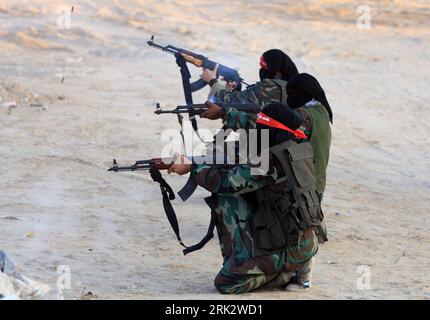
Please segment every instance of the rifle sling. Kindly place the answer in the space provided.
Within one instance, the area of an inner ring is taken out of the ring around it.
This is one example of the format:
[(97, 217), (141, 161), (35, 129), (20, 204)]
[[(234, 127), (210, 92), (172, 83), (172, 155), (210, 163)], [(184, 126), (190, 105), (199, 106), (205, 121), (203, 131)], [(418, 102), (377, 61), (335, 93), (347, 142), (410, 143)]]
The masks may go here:
[(215, 220), (213, 214), (211, 214), (211, 220), (208, 228), (207, 233), (202, 240), (198, 243), (192, 246), (188, 247), (184, 244), (180, 236), (179, 226), (176, 214), (170, 200), (175, 199), (175, 195), (172, 189), (162, 176), (159, 170), (154, 165), (149, 170), (152, 180), (159, 183), (163, 199), (163, 207), (166, 214), (168, 220), (176, 236), (179, 243), (185, 248), (183, 251), (184, 255), (197, 250), (203, 248), (206, 243), (212, 239), (214, 235), (213, 233), (215, 225)]
[[(196, 134), (199, 139), (204, 143), (206, 143), (199, 134), (198, 129), (197, 121), (194, 114), (191, 111), (193, 103), (192, 94), (193, 90), (192, 86), (190, 82), (191, 75), (187, 66), (186, 61), (180, 53), (175, 54), (177, 64), (180, 68), (180, 70), (182, 81), (184, 93), (186, 104), (188, 108), (189, 119), (192, 125), (192, 127)], [(196, 86), (194, 86), (194, 90), (198, 90)], [(185, 145), (185, 140), (184, 143)]]
[[(179, 66), (181, 75), (184, 93), (186, 103), (189, 110), (193, 103), (191, 87), (190, 81), (191, 75), (188, 68), (186, 64), (186, 61), (183, 56), (178, 53), (176, 55), (175, 53), (176, 61), (177, 65)], [(190, 113), (189, 112), (189, 117), (192, 124), (193, 129), (197, 132), (197, 123), (195, 117)]]

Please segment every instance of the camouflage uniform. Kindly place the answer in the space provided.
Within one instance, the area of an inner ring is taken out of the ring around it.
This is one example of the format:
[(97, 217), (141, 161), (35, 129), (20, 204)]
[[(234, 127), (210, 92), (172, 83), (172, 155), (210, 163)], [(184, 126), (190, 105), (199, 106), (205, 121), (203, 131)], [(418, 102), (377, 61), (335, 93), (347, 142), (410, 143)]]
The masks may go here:
[(212, 86), (208, 97), (215, 102), (232, 103), (254, 103), (259, 104), (262, 108), (268, 104), (278, 102), (286, 101), (286, 91), (283, 93), (282, 87), (286, 88), (287, 82), (279, 79), (263, 79), (263, 80), (253, 85), (248, 86), (244, 91), (234, 91), (226, 90), (224, 86), (218, 82), (215, 82)]
[[(263, 80), (253, 85), (248, 86), (244, 91), (230, 91), (225, 89), (223, 85), (217, 82), (212, 86), (209, 95), (209, 99), (215, 103), (219, 102), (226, 103), (253, 103), (257, 104), (262, 108), (271, 103), (278, 103), (280, 102), (286, 104), (286, 97), (287, 99), (286, 88), (287, 82), (279, 79), (263, 79)], [(224, 125), (228, 128), (235, 130), (241, 127), (235, 121), (235, 119), (227, 115), (224, 120)], [(247, 116), (249, 120), (255, 123), (257, 116), (256, 114), (248, 114)], [(247, 113), (243, 112), (244, 116)]]
[(318, 249), (318, 242), (314, 228), (307, 229), (297, 243), (286, 248), (265, 256), (254, 256), (253, 240), (251, 236), (251, 221), (253, 213), (253, 206), (243, 198), (248, 193), (273, 183), (278, 179), (277, 168), (271, 168), (266, 176), (252, 176), (250, 167), (243, 165), (230, 168), (211, 166), (203, 164), (193, 166), (192, 174), (198, 184), (213, 193), (211, 203), (212, 211), (215, 216), (216, 225), (223, 259), (223, 267), (215, 279), (214, 283), (216, 288), (222, 293), (239, 293), (248, 292), (260, 288), (273, 288), (286, 285), (292, 277), (292, 272), (300, 269), (306, 261), (310, 260), (316, 253)]
[[(303, 122), (300, 128), (308, 136), (314, 152), (314, 157), (316, 184), (316, 188), (321, 200), (326, 186), (326, 169), (328, 165), (331, 140), (331, 130), (328, 113), (324, 106), (316, 100), (312, 100), (302, 107), (295, 110), (301, 114)], [(223, 125), (228, 128), (243, 129), (248, 130), (256, 127), (256, 116), (231, 108), (223, 121)], [(318, 228), (319, 238), (320, 243), (327, 241), (328, 232), (324, 220)]]

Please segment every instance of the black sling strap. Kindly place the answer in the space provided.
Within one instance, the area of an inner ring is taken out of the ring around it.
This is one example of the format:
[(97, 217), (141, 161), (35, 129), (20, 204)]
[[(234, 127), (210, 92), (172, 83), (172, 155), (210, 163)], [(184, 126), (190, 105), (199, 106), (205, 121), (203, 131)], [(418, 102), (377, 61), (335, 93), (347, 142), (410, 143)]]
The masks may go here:
[(163, 199), (163, 207), (166, 214), (168, 220), (176, 236), (179, 243), (185, 248), (183, 251), (184, 255), (189, 253), (200, 249), (204, 247), (204, 245), (214, 237), (213, 233), (215, 225), (215, 221), (214, 214), (211, 213), (211, 220), (208, 229), (207, 233), (202, 240), (198, 243), (192, 246), (188, 247), (184, 244), (180, 236), (179, 226), (176, 214), (170, 200), (175, 200), (175, 195), (172, 189), (162, 176), (160, 172), (157, 168), (153, 166), (149, 171), (153, 181), (159, 183)]
[[(183, 56), (178, 53), (176, 55), (175, 53), (176, 61), (177, 65), (179, 66), (181, 75), (184, 93), (186, 103), (189, 108), (193, 103), (191, 86), (190, 81), (191, 75), (187, 66), (186, 61)], [(191, 121), (193, 129), (197, 132), (198, 128), (197, 126), (197, 122), (195, 118), (195, 116), (190, 113), (189, 114), (189, 120)]]
[(211, 218), (209, 226), (206, 234), (202, 240), (198, 243), (183, 250), (184, 255), (188, 254), (188, 253), (202, 249), (214, 236), (215, 220), (215, 216), (212, 212), (211, 214)]

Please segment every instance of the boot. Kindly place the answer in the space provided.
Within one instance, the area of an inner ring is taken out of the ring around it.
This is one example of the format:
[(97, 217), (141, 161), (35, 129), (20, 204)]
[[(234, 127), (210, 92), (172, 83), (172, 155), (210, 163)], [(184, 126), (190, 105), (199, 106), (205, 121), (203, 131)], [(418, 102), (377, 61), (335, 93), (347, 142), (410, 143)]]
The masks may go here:
[(302, 268), (296, 272), (293, 278), (290, 283), (286, 286), (286, 291), (294, 292), (306, 289), (310, 289), (311, 287), (312, 275), (312, 269), (314, 264), (314, 260), (312, 257), (310, 260), (303, 264)]

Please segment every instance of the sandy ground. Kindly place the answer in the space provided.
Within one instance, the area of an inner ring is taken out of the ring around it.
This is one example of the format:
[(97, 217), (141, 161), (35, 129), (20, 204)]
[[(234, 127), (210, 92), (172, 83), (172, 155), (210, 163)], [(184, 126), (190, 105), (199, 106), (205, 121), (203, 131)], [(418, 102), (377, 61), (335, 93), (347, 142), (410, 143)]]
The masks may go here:
[[(164, 215), (159, 190), (147, 173), (112, 174), (105, 171), (114, 156), (124, 163), (160, 155), (162, 130), (179, 127), (174, 116), (153, 115), (154, 102), (170, 107), (184, 102), (179, 73), (172, 57), (147, 46), (146, 42), (153, 33), (159, 42), (176, 44), (205, 54), (228, 65), (238, 67), (247, 82), (256, 82), (259, 54), (276, 46), (289, 53), (301, 71), (314, 74), (325, 88), (335, 114), (332, 153), (324, 205), (330, 238), (317, 255), (313, 289), (307, 293), (259, 292), (239, 296), (245, 299), (378, 299), (430, 299), (430, 220), (427, 210), (430, 205), (429, 89), (430, 49), (430, 6), (427, 1), (373, 1), (372, 29), (363, 31), (356, 27), (358, 1), (242, 1), (73, 1), (72, 29), (57, 29), (57, 9), (64, 1), (31, 1), (1, 0), (0, 5), (0, 160), (0, 246), (27, 276), (55, 286), (59, 264), (71, 266), (72, 287), (64, 293), (67, 298), (80, 298), (89, 291), (97, 298), (153, 298), (229, 298), (218, 294), (211, 283), (222, 263), (216, 239), (200, 251), (184, 258)], [(189, 243), (197, 242), (206, 230), (210, 212), (202, 200), (207, 193), (199, 189), (187, 203), (175, 200), (184, 239)], [(358, 290), (359, 266), (368, 266), (371, 277), (369, 290)], [(185, 177), (169, 176), (168, 180), (177, 190), (185, 181)], [(194, 98), (196, 102), (204, 102), (206, 88)], [(201, 126), (216, 128), (220, 123), (201, 122)], [(7, 108), (7, 101), (16, 101), (18, 108)]]

